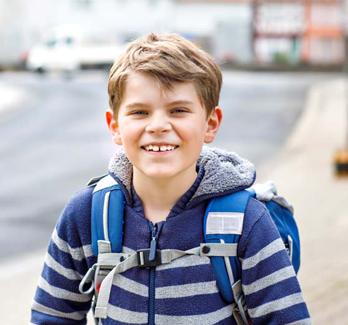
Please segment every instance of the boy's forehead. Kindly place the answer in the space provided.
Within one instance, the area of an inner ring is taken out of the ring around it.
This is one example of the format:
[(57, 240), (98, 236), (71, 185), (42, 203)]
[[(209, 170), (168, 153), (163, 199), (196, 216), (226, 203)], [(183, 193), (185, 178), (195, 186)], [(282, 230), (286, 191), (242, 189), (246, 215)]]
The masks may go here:
[(173, 81), (169, 87), (156, 81), (154, 77), (145, 73), (138, 72), (134, 72), (129, 75), (125, 84), (124, 93), (124, 98), (127, 102), (129, 101), (136, 102), (145, 97), (146, 98), (150, 96), (150, 94), (156, 94), (161, 100), (170, 104), (193, 104), (197, 101), (200, 102), (200, 100), (194, 84), (190, 81), (180, 82)]

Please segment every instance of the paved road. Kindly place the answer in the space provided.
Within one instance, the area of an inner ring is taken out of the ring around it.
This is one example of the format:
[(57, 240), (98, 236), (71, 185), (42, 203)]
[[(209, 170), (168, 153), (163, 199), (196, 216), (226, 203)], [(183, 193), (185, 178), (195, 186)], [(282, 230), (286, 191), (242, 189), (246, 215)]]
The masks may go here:
[[(0, 169), (2, 186), (0, 188), (0, 260), (46, 246), (57, 218), (70, 196), (85, 184), (90, 177), (105, 173), (108, 160), (114, 148), (105, 125), (103, 113), (108, 106), (106, 89), (107, 77), (104, 72), (85, 72), (70, 80), (57, 76), (42, 77), (26, 73), (10, 73), (0, 74), (0, 82), (13, 86), (25, 91), (30, 96), (22, 96), (20, 101), (0, 119)], [(307, 87), (327, 78), (329, 74), (286, 74), (225, 72), (221, 103), (224, 113), (224, 122), (214, 145), (235, 151), (259, 164), (267, 157), (278, 150), (289, 133), (303, 109)]]

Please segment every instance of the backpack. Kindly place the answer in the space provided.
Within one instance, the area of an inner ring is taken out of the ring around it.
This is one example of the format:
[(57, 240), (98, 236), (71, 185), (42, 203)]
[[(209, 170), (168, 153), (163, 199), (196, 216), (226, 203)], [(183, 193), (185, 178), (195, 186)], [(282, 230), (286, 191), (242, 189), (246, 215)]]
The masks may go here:
[[(145, 248), (131, 254), (122, 253), (123, 225), (123, 215), (125, 203), (123, 192), (113, 177), (109, 175), (91, 179), (87, 186), (95, 186), (92, 198), (91, 223), (92, 249), (94, 255), (98, 257), (97, 263), (90, 268), (82, 280), (79, 287), (80, 292), (84, 294), (90, 294), (94, 292), (95, 298), (92, 307), (95, 319), (107, 317), (107, 308), (114, 275), (135, 267), (152, 267), (170, 262), (185, 255), (196, 255), (209, 257), (215, 274), (217, 285), (222, 296), (228, 303), (234, 303), (233, 315), (238, 325), (248, 324), (248, 315), (241, 283), (241, 265), (237, 253), (238, 242), (243, 230), (244, 213), (250, 198), (256, 198), (266, 206), (279, 232), (296, 273), (298, 272), (300, 264), (300, 245), (298, 229), (293, 214), (293, 209), (284, 198), (277, 196), (277, 191), (273, 183), (257, 184), (250, 188), (223, 196), (211, 199), (205, 212), (203, 228), (205, 241), (199, 247), (184, 251), (171, 249), (163, 250), (156, 250), (151, 241), (150, 248)], [(89, 284), (88, 289), (84, 288)]]

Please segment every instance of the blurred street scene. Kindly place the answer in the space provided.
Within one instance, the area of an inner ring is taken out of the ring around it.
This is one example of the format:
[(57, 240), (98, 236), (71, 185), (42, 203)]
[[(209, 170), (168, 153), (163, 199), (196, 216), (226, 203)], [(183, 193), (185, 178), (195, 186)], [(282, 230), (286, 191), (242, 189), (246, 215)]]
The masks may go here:
[(100, 66), (108, 66), (121, 47), (129, 41), (145, 33), (152, 31), (168, 31), (180, 34), (191, 40), (212, 54), (222, 65), (258, 68), (296, 68), (341, 67), (345, 60), (345, 39), (347, 2), (343, 0), (233, 0), (226, 1), (172, 0), (135, 0), (131, 1), (109, 0), (63, 0), (59, 1), (49, 0), (0, 0), (0, 67), (20, 68), (24, 66), (38, 72), (54, 69), (70, 70)]
[(299, 279), (315, 325), (348, 324), (348, 263), (345, 240), (348, 229), (348, 178), (336, 176), (334, 157), (337, 151), (348, 149), (348, 105), (347, 54), (348, 0), (226, 0), (222, 1), (176, 0), (10, 0), (0, 0), (0, 173), (2, 186), (0, 190), (0, 286), (6, 294), (1, 294), (0, 307), (9, 312), (0, 314), (0, 323), (8, 325), (16, 325), (29, 323), (31, 302), (42, 266), (46, 247), (56, 222), (68, 199), (92, 178), (106, 173), (109, 159), (115, 149), (105, 123), (104, 112), (108, 107), (107, 86), (108, 70), (114, 59), (129, 41), (148, 32), (174, 32), (184, 36), (213, 55), (223, 70), (224, 83), (220, 100), (224, 116), (222, 126), (213, 146), (235, 151), (255, 164), (259, 182), (272, 179), (278, 187), (278, 192), (293, 204), (301, 235), (302, 257)]

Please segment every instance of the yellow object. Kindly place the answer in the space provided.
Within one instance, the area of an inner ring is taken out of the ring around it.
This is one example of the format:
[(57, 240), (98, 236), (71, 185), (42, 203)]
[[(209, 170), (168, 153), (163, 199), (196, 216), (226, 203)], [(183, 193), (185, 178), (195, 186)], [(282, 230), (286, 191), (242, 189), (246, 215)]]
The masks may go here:
[(334, 157), (335, 172), (337, 176), (348, 176), (348, 149), (343, 149), (338, 151), (337, 151)]

